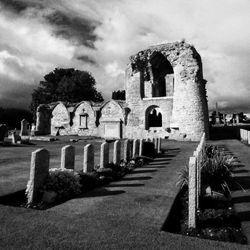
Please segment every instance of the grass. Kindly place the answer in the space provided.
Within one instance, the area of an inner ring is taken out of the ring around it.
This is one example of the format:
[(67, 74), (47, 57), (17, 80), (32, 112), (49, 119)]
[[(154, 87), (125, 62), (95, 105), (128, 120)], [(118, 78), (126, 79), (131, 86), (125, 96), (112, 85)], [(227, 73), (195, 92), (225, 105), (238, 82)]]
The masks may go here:
[[(31, 152), (32, 152), (39, 148), (45, 148), (49, 150), (50, 154), (50, 168), (60, 167), (60, 162), (61, 148), (66, 145), (72, 145), (76, 148), (75, 167), (76, 170), (81, 170), (83, 165), (83, 147), (89, 143), (93, 144), (95, 151), (95, 165), (99, 164), (100, 158), (100, 146), (104, 139), (85, 140), (82, 136), (80, 141), (73, 143), (68, 140), (73, 137), (66, 136), (60, 138), (60, 140), (52, 142), (38, 141), (33, 141), (34, 145), (7, 146), (1, 147), (0, 168), (0, 196), (15, 192), (22, 189), (25, 189), (29, 176), (30, 166)], [(113, 143), (110, 143), (110, 159), (112, 159), (113, 151)], [(123, 152), (123, 142), (122, 147), (121, 152)]]

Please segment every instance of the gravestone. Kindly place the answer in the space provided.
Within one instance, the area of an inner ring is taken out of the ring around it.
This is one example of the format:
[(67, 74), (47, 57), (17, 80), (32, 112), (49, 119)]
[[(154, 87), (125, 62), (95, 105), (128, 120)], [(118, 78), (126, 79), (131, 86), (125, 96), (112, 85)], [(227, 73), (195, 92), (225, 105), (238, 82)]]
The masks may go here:
[(21, 127), (20, 136), (27, 136), (28, 134), (28, 126), (29, 122), (28, 124), (27, 120), (23, 119), (21, 122)]
[(64, 146), (61, 150), (61, 168), (64, 169), (74, 169), (75, 161), (75, 149), (74, 147), (70, 145), (68, 145)]
[(248, 143), (250, 146), (250, 131), (247, 131)]
[(160, 154), (161, 154), (161, 138), (157, 138), (157, 153)]
[(157, 150), (157, 138), (153, 138), (153, 141), (155, 150)]
[(114, 144), (113, 159), (113, 163), (115, 164), (119, 164), (121, 159), (121, 144), (120, 140), (116, 140)]
[(49, 154), (48, 150), (44, 149), (39, 149), (33, 152), (32, 151), (31, 159), (30, 174), (30, 178), (28, 184), (29, 188), (28, 189), (28, 194), (27, 196), (28, 200), (28, 204), (36, 202), (39, 202), (41, 194), (40, 189), (43, 185), (49, 173)]
[(0, 142), (4, 142), (4, 139), (6, 135), (7, 137), (8, 130), (7, 126), (4, 124), (0, 124)]
[(32, 124), (31, 127), (31, 134), (29, 135), (34, 136), (35, 136), (36, 126), (33, 122)]
[(189, 175), (188, 194), (188, 227), (191, 228), (196, 228), (196, 210), (197, 204), (196, 206), (197, 197), (196, 199), (197, 193), (197, 181), (196, 166), (197, 162), (196, 161), (196, 157), (190, 157), (189, 160)]
[(15, 131), (11, 133), (13, 134), (11, 136), (12, 142), (12, 144), (17, 144), (19, 142), (20, 144), (21, 140), (21, 137), (18, 135), (17, 135)]
[(84, 148), (84, 155), (83, 168), (83, 172), (85, 173), (92, 172), (94, 168), (94, 149), (93, 145), (89, 144), (87, 144)]
[(131, 144), (129, 140), (125, 140), (124, 143), (124, 161), (127, 162), (131, 159)]
[(105, 168), (108, 163), (109, 163), (109, 144), (106, 142), (105, 142), (101, 144), (100, 160), (100, 168)]
[(133, 142), (133, 148), (132, 157), (135, 158), (139, 156), (139, 148), (140, 144), (139, 146), (139, 140), (138, 139), (134, 139)]
[(143, 155), (144, 145), (144, 139), (140, 139), (139, 152), (139, 156), (142, 156)]

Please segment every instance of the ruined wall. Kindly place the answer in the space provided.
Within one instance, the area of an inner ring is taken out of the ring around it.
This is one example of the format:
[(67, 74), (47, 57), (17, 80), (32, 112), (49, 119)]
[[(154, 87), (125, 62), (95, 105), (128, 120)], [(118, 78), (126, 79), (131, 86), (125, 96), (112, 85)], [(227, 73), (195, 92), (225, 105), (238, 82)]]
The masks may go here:
[(70, 134), (70, 116), (69, 112), (64, 104), (60, 102), (60, 103), (57, 104), (52, 111), (51, 122), (51, 135), (65, 135)]
[(71, 133), (73, 134), (77, 134), (81, 136), (97, 136), (96, 116), (94, 111), (90, 103), (86, 101), (83, 101), (75, 107), (75, 108), (72, 121), (73, 123), (71, 127)]
[(123, 108), (117, 101), (113, 100), (106, 102), (103, 106), (101, 110), (100, 124), (98, 128), (99, 130), (99, 136), (106, 138), (122, 138), (124, 137), (125, 125), (125, 112)]
[[(130, 138), (135, 136), (136, 133), (138, 137), (143, 137), (150, 131), (145, 131), (145, 109), (152, 105), (159, 106), (162, 111), (162, 116), (163, 120), (162, 129), (161, 136), (169, 136), (176, 139), (195, 140), (199, 140), (204, 131), (208, 135), (208, 117), (205, 84), (202, 73), (202, 68), (201, 59), (194, 47), (184, 42), (177, 42), (173, 43), (165, 44), (150, 47), (149, 49), (139, 52), (130, 58), (131, 62), (126, 71), (126, 100), (131, 112), (128, 117), (128, 126), (126, 129), (126, 136)], [(170, 62), (174, 72), (174, 87), (173, 96), (152, 98), (151, 101), (141, 97), (141, 85), (144, 80), (149, 59), (154, 52), (160, 52)]]
[(44, 105), (42, 104), (38, 106), (36, 114), (36, 135), (45, 135), (50, 134), (50, 127), (51, 111), (48, 105)]

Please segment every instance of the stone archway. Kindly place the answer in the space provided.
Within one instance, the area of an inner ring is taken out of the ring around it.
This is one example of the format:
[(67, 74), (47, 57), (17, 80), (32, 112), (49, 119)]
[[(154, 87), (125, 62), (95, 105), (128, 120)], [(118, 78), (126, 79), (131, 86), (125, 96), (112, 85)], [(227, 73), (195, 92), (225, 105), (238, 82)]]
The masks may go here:
[(149, 107), (148, 107), (145, 112), (145, 129), (147, 130), (152, 127), (162, 127), (162, 113), (160, 108), (158, 107), (160, 106), (153, 105)]

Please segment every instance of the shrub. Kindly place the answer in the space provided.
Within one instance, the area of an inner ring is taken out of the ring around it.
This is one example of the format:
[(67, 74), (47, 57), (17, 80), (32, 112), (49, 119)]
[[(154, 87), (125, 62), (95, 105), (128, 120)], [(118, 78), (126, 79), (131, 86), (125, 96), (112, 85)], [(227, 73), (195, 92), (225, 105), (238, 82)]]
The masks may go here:
[(178, 186), (181, 188), (185, 187), (183, 186), (188, 186), (189, 174), (188, 165), (187, 165), (182, 169), (181, 169), (178, 176), (178, 180), (176, 184)]
[(83, 193), (94, 188), (100, 184), (99, 180), (98, 176), (99, 177), (97, 173), (96, 172), (86, 173), (82, 172), (84, 171), (80, 171), (79, 174), (80, 180), (81, 190)]
[(49, 175), (42, 189), (43, 192), (47, 191), (48, 192), (55, 192), (56, 194), (56, 200), (59, 201), (68, 199), (76, 196), (80, 194), (81, 192), (81, 188), (80, 175), (76, 172), (72, 170), (66, 169), (56, 168), (54, 168), (49, 170)]

